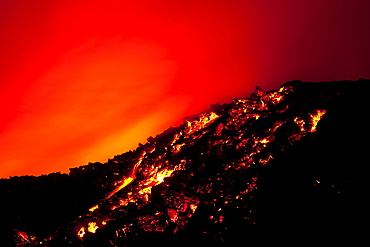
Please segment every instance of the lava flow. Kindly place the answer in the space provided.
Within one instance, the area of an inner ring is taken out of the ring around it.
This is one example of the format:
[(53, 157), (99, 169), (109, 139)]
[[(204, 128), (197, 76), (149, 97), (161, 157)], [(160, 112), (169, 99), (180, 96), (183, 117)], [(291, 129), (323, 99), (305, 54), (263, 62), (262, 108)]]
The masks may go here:
[[(116, 187), (96, 205), (91, 208), (89, 213), (83, 215), (68, 228), (81, 240), (90, 237), (87, 233), (96, 234), (110, 224), (117, 212), (121, 213), (121, 217), (130, 211), (126, 208), (131, 204), (138, 208), (155, 207), (152, 213), (139, 215), (135, 219), (128, 217), (117, 231), (116, 237), (123, 238), (129, 236), (133, 228), (138, 228), (144, 231), (164, 231), (171, 226), (174, 233), (184, 228), (187, 223), (196, 210), (200, 202), (212, 205), (218, 209), (210, 217), (212, 221), (222, 223), (224, 218), (223, 214), (224, 208), (231, 204), (240, 204), (256, 186), (257, 176), (251, 176), (248, 182), (238, 191), (218, 191), (219, 199), (211, 201), (204, 200), (205, 194), (215, 191), (216, 187), (223, 179), (232, 176), (233, 170), (244, 170), (265, 164), (274, 157), (273, 151), (264, 152), (275, 140), (275, 133), (285, 124), (293, 120), (299, 128), (290, 130), (287, 145), (309, 133), (315, 131), (317, 123), (325, 113), (325, 109), (315, 109), (307, 115), (309, 124), (305, 123), (301, 116), (284, 115), (289, 109), (289, 105), (284, 102), (284, 97), (294, 91), (293, 87), (289, 85), (284, 85), (277, 91), (264, 92), (259, 88), (247, 99), (236, 99), (233, 103), (202, 113), (190, 120), (184, 120), (185, 124), (173, 135), (165, 136), (170, 140), (163, 140), (159, 137), (145, 144), (134, 152), (137, 156), (128, 175), (123, 175), (123, 179), (116, 182)], [(204, 172), (202, 168), (213, 165), (203, 163), (204, 157), (213, 158), (214, 154), (218, 154), (219, 161), (214, 164), (222, 167), (212, 168), (216, 173), (211, 177), (203, 177), (203, 185), (191, 194), (183, 192), (175, 196), (171, 193), (177, 182), (170, 182), (167, 178), (175, 178), (178, 182), (181, 177), (191, 177)], [(250, 132), (251, 129), (258, 128), (276, 112), (280, 114), (279, 120), (269, 122), (270, 126), (266, 126), (264, 130)], [(194, 151), (194, 147), (202, 143), (197, 149), (202, 158), (197, 161), (183, 155)], [(229, 151), (238, 153), (232, 162), (225, 163), (221, 162)], [(158, 206), (154, 206), (158, 196), (165, 200), (166, 209), (162, 209)], [(254, 219), (249, 211), (244, 219), (253, 223)], [(119, 161), (119, 156), (112, 159)], [(158, 195), (153, 191), (158, 190)], [(48, 242), (44, 238), (43, 243)]]
[[(135, 246), (136, 241), (154, 234), (165, 234), (165, 236), (193, 236), (198, 239), (215, 238), (221, 242), (225, 233), (236, 226), (241, 226), (257, 224), (256, 213), (257, 207), (255, 199), (258, 190), (261, 171), (272, 161), (304, 137), (317, 131), (321, 121), (329, 111), (330, 105), (328, 100), (340, 94), (335, 91), (331, 91), (312, 84), (293, 81), (282, 85), (280, 89), (266, 92), (257, 87), (249, 98), (235, 99), (231, 104), (213, 105), (209, 110), (192, 117), (184, 118), (184, 124), (178, 127), (169, 129), (154, 138), (149, 136), (147, 143), (139, 145), (138, 149), (114, 157), (105, 164), (95, 163), (83, 167), (71, 169), (70, 178), (78, 174), (100, 174), (96, 171), (109, 171), (98, 181), (106, 195), (91, 203), (89, 209), (69, 223), (63, 224), (55, 231), (50, 233), (45, 237), (36, 237), (22, 230), (17, 234), (18, 246), (95, 246), (91, 243), (99, 243), (103, 246)], [(308, 89), (316, 89), (315, 93), (304, 93)]]

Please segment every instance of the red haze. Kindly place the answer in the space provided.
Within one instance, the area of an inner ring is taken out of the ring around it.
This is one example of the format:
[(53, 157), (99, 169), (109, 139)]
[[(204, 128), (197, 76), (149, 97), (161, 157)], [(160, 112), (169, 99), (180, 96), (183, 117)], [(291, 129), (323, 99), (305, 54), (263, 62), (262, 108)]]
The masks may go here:
[(232, 98), (248, 96), (256, 84), (269, 91), (288, 80), (297, 79), (312, 81), (370, 78), (370, 33), (370, 8), (367, 0), (312, 0), (261, 0), (166, 1), (158, 0), (136, 1), (82, 1), (42, 0), (36, 1), (14, 0), (0, 2), (0, 107), (1, 112), (0, 131), (0, 177), (45, 174), (58, 171), (65, 172), (70, 168), (97, 161), (104, 162), (110, 157), (136, 148), (138, 142), (144, 142), (148, 136), (158, 134), (168, 127), (180, 124), (183, 117), (208, 109), (211, 104), (229, 102)]

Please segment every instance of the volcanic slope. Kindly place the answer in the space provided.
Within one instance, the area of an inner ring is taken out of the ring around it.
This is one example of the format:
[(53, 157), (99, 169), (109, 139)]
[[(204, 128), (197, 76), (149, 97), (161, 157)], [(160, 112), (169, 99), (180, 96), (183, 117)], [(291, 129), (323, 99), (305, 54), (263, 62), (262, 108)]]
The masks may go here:
[[(248, 236), (252, 238), (255, 225), (274, 226), (285, 224), (293, 226), (313, 225), (344, 226), (362, 224), (362, 200), (365, 190), (364, 167), (368, 145), (363, 145), (363, 140), (369, 140), (365, 114), (369, 108), (367, 97), (370, 85), (369, 80), (361, 79), (354, 82), (346, 81), (313, 83), (297, 81), (286, 82), (279, 89), (266, 92), (258, 87), (248, 98), (236, 99), (230, 104), (212, 105), (210, 110), (185, 119), (183, 125), (170, 129), (140, 145), (136, 150), (116, 156), (105, 164), (93, 163), (82, 167), (71, 169), (70, 174), (54, 174), (54, 185), (60, 195), (63, 190), (59, 186), (64, 185), (67, 191), (55, 200), (63, 203), (49, 209), (47, 217), (40, 212), (33, 223), (26, 214), (16, 222), (12, 217), (18, 213), (9, 208), (10, 213), (7, 217), (8, 226), (15, 230), (15, 246), (136, 246), (145, 241), (164, 241), (169, 245), (176, 243), (226, 245), (229, 241)], [(10, 181), (19, 186), (20, 181), (42, 181), (39, 177), (20, 177), (1, 182), (9, 187)], [(54, 218), (51, 228), (43, 218)], [(40, 205), (37, 201), (30, 206), (38, 210)], [(80, 205), (75, 208), (70, 206), (63, 209), (63, 205)], [(85, 193), (68, 192), (79, 190)], [(12, 194), (12, 186), (8, 191)]]

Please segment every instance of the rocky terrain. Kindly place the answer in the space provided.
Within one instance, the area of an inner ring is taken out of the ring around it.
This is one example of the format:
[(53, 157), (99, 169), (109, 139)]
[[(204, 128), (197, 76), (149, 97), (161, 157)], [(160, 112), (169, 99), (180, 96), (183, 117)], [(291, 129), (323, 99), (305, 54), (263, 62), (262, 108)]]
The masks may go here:
[(94, 163), (71, 169), (69, 174), (55, 173), (38, 177), (26, 176), (0, 180), (0, 195), (3, 200), (0, 214), (2, 242), (9, 246), (138, 246), (145, 241), (161, 241), (162, 245), (171, 245), (202, 243), (226, 247), (231, 240), (254, 237), (254, 232), (262, 226), (333, 226), (345, 228), (364, 224), (366, 180), (365, 176), (369, 135), (367, 115), (369, 108), (370, 80), (361, 79), (356, 81), (321, 82), (317, 83), (294, 81), (283, 84), (279, 89), (265, 92), (258, 87), (248, 98), (234, 99), (230, 104), (215, 104), (207, 111), (185, 119), (180, 127), (172, 127), (155, 137), (149, 137), (147, 143), (139, 145), (137, 149), (114, 157), (104, 164)]

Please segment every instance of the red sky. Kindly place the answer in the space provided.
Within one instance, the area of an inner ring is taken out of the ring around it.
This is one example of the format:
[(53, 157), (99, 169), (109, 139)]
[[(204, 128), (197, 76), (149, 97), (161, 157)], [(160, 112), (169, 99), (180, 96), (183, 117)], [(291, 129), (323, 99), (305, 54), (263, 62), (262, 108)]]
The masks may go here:
[(84, 0), (6, 0), (0, 2), (0, 177), (27, 175), (40, 175), (58, 171), (67, 172), (69, 168), (85, 165), (89, 162), (104, 162), (115, 155), (137, 148), (138, 142), (145, 143), (147, 137), (156, 135), (171, 126), (179, 126), (182, 118), (206, 110), (213, 103), (226, 103), (237, 97), (247, 97), (257, 84), (266, 90), (276, 89), (284, 82), (295, 79), (307, 81), (355, 80), (359, 78), (370, 78), (370, 1), (362, 0), (192, 0), (103, 1)]

